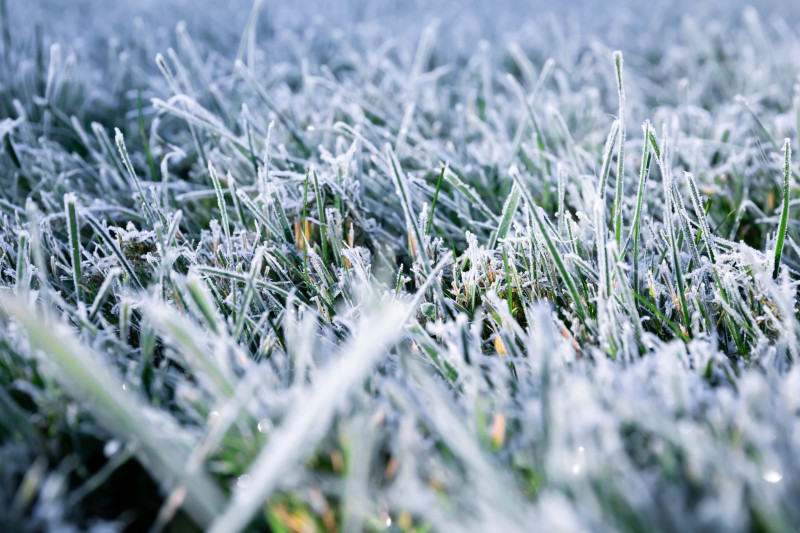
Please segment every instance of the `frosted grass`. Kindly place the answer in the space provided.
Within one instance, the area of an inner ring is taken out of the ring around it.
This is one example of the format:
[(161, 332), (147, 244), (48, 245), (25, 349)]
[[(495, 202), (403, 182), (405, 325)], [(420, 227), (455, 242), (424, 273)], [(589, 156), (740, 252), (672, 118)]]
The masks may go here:
[[(55, 5), (39, 36), (10, 23), (42, 6), (1, 3), (0, 168), (6, 177), (0, 195), (0, 521), (12, 530), (103, 530), (446, 531), (529, 530), (531, 523), (552, 531), (786, 531), (798, 528), (800, 332), (796, 146), (798, 121), (797, 9), (737, 9), (655, 4), (649, 12), (616, 4), (612, 25), (588, 8), (572, 17), (547, 16), (510, 0), (450, 17), (446, 1), (402, 7), (356, 1), (290, 8), (257, 0), (191, 10), (121, 2), (100, 12), (94, 0), (83, 0), (70, 11)], [(71, 37), (80, 11), (85, 41)]]

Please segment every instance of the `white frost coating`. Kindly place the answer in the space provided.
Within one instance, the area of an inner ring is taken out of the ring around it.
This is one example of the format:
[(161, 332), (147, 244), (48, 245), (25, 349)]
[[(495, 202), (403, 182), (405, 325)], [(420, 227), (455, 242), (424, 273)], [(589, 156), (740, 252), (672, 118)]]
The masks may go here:
[[(777, 276), (771, 276), (784, 197), (780, 140), (797, 135), (800, 93), (796, 30), (800, 4), (770, 10), (764, 0), (741, 17), (741, 2), (662, 1), (647, 9), (627, 0), (562, 16), (572, 3), (526, 2), (399, 2), (348, 0), (321, 3), (73, 0), (69, 2), (9, 1), (11, 44), (0, 43), (0, 149), (0, 293), (20, 292), (30, 318), (44, 305), (71, 325), (46, 331), (0, 313), (0, 404), (17, 439), (0, 444), (11, 479), (24, 480), (40, 452), (41, 421), (51, 421), (59, 439), (84, 441), (87, 427), (123, 445), (100, 474), (130, 453), (143, 466), (160, 465), (159, 451), (178, 450), (178, 458), (153, 474), (165, 492), (125, 500), (131, 511), (167, 502), (153, 529), (165, 528), (180, 503), (201, 528), (220, 518), (224, 505), (202, 510), (168, 468), (214, 474), (209, 486), (238, 494), (219, 529), (261, 516), (265, 497), (286, 493), (309, 504), (311, 517), (346, 516), (351, 529), (429, 525), (435, 531), (525, 530), (532, 524), (551, 531), (798, 529), (800, 420), (796, 161), (789, 180), (791, 213)], [(94, 390), (84, 383), (73, 396), (65, 375), (40, 364), (43, 379), (32, 379), (31, 360), (57, 361), (64, 345), (98, 355), (108, 367), (100, 384), (136, 407), (152, 447), (129, 441), (132, 430), (105, 416), (109, 403), (79, 401)], [(30, 471), (41, 477), (25, 508), (36, 530), (70, 530), (99, 514), (70, 484), (50, 491), (61, 474), (57, 458)], [(452, 251), (460, 258), (432, 276), (407, 321), (387, 324), (371, 302), (401, 301), (425, 279), (421, 250), (432, 264)], [(80, 207), (80, 239), (69, 240), (63, 195)], [(13, 406), (25, 394), (36, 399), (35, 413), (16, 421)], [(625, 94), (619, 94), (614, 49), (626, 51)], [(0, 492), (0, 509), (13, 508), (23, 486)], [(615, 193), (598, 200), (599, 184), (624, 175)], [(624, 143), (616, 142), (628, 122), (644, 126)], [(40, 206), (37, 224), (25, 216), (28, 199)], [(433, 198), (443, 162), (449, 163), (434, 209)], [(94, 461), (85, 461), (90, 487), (98, 479)], [(120, 487), (116, 474), (94, 490)], [(229, 180), (210, 182), (208, 164)], [(639, 220), (637, 258), (632, 251), (635, 218)], [(642, 167), (646, 176), (638, 209), (638, 182)], [(145, 136), (139, 131), (138, 89)], [(30, 348), (49, 337), (45, 351)]]
[(249, 470), (249, 476), (252, 480), (247, 490), (236, 491), (226, 511), (218, 517), (208, 530), (212, 533), (235, 533), (243, 529), (257, 510), (269, 496), (285, 472), (308, 453), (309, 449), (327, 428), (333, 415), (346, 399), (352, 388), (362, 381), (388, 345), (395, 341), (403, 328), (403, 318), (407, 311), (403, 305), (395, 304), (390, 307), (384, 307), (379, 315), (363, 322), (359, 328), (359, 334), (342, 349), (342, 357), (325, 370), (327, 374), (326, 380), (309, 390), (304, 401), (286, 415), (284, 424), (273, 430), (271, 442), (260, 452)]

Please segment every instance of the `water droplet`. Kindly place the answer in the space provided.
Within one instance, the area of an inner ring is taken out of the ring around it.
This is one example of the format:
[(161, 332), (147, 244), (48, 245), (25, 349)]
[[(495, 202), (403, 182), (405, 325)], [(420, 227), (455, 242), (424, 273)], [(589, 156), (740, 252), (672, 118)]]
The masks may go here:
[(121, 442), (117, 440), (110, 440), (104, 445), (103, 452), (106, 458), (109, 458), (113, 456), (118, 452), (121, 447)]
[(579, 474), (581, 470), (581, 466), (577, 463), (572, 466), (572, 471), (573, 475), (577, 475)]
[(763, 473), (763, 477), (767, 482), (772, 483), (777, 483), (781, 481), (783, 477), (781, 473), (775, 470), (768, 470)]
[(122, 384), (122, 388), (125, 392), (126, 391), (128, 390), (127, 385), (128, 384), (124, 383)]
[(311, 132), (315, 131), (315, 127), (313, 125), (309, 125), (307, 128), (308, 131)]
[(259, 421), (257, 425), (258, 431), (263, 434), (270, 432), (273, 426), (271, 420), (264, 418)]
[(239, 476), (237, 480), (237, 487), (241, 489), (245, 489), (250, 487), (252, 482), (252, 481), (251, 477), (247, 474), (246, 474)]

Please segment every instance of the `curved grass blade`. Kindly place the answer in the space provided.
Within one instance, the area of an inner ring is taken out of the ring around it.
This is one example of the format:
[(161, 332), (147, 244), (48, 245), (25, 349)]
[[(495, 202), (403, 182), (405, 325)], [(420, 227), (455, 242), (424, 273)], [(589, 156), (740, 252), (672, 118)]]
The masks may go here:
[(40, 349), (35, 351), (46, 363), (55, 365), (59, 370), (53, 377), (64, 387), (84, 399), (94, 415), (112, 429), (118, 438), (135, 443), (134, 454), (147, 471), (165, 487), (179, 487), (184, 496), (182, 505), (191, 519), (202, 528), (206, 528), (222, 510), (224, 498), (216, 483), (203, 471), (191, 470), (186, 467), (188, 456), (187, 450), (188, 442), (180, 443), (180, 432), (176, 432), (168, 439), (162, 433), (171, 429), (171, 425), (162, 426), (159, 431), (153, 431), (153, 418), (144, 414), (151, 412), (135, 395), (125, 393), (118, 377), (106, 364), (103, 358), (47, 313), (34, 311), (19, 299), (0, 296), (0, 307), (20, 322), (27, 331), (30, 342)]

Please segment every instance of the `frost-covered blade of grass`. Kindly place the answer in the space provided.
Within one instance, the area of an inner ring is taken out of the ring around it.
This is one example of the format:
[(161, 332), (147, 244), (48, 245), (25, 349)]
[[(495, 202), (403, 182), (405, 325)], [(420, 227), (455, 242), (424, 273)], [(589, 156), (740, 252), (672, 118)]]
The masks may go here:
[[(187, 469), (186, 446), (191, 444), (183, 439), (179, 429), (162, 413), (150, 411), (142, 406), (140, 401), (125, 392), (122, 383), (99, 354), (87, 351), (65, 325), (57, 323), (52, 315), (33, 310), (20, 299), (3, 298), (0, 303), (4, 311), (21, 323), (27, 331), (29, 341), (33, 344), (45, 365), (53, 365), (53, 377), (63, 386), (90, 404), (93, 414), (114, 430), (117, 437), (132, 444), (136, 455), (152, 476), (169, 488), (182, 488), (183, 504), (196, 524), (202, 527), (207, 526), (221, 509), (224, 499), (219, 488), (206, 473)], [(154, 425), (162, 425), (160, 431), (153, 431)]]
[(782, 209), (780, 225), (778, 230), (774, 256), (773, 278), (777, 278), (780, 267), (780, 262), (787, 230), (787, 224), (789, 219), (790, 199), (789, 201), (790, 191), (791, 163), (791, 141), (787, 138), (784, 143), (784, 175), (782, 197)]
[(254, 461), (247, 474), (252, 480), (252, 485), (237, 491), (226, 509), (215, 521), (209, 530), (217, 533), (242, 531), (259, 507), (269, 497), (283, 475), (305, 457), (318, 439), (322, 437), (336, 409), (340, 407), (352, 388), (364, 378), (387, 346), (394, 342), (402, 331), (403, 319), (408, 311), (402, 306), (396, 305), (391, 308), (382, 308), (377, 318), (360, 326), (352, 342), (342, 348), (343, 357), (337, 361), (334, 368), (326, 369), (327, 378), (315, 388), (306, 393), (306, 398), (287, 414), (286, 421), (273, 435), (272, 444), (264, 448)]

